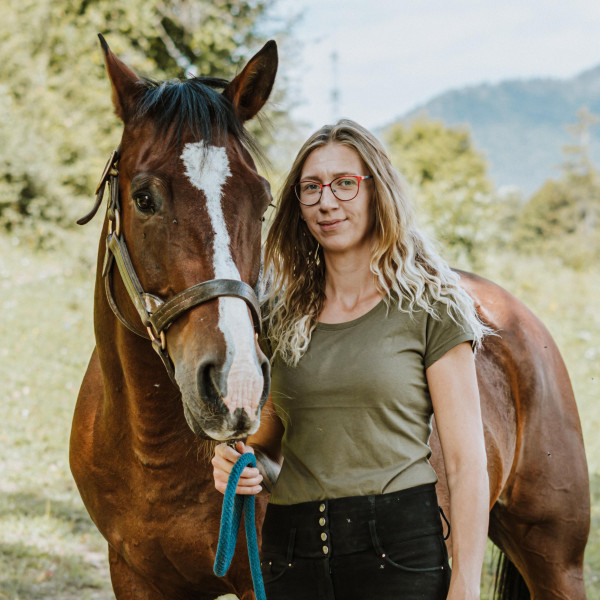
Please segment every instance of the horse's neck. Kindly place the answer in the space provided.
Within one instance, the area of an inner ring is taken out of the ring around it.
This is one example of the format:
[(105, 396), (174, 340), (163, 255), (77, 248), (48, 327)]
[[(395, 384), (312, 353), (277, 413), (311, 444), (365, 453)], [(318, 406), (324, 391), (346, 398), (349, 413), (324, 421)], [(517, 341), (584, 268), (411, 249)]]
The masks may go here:
[[(184, 445), (197, 444), (196, 439), (185, 420), (180, 392), (172, 383), (163, 364), (152, 348), (151, 342), (128, 331), (119, 323), (109, 306), (103, 288), (104, 284), (101, 278), (97, 281), (97, 290), (94, 309), (97, 348), (104, 380), (104, 394), (102, 416), (107, 429), (123, 445), (129, 447), (142, 462), (155, 463), (160, 460), (177, 460), (177, 452), (166, 453), (164, 449), (172, 449)], [(125, 307), (125, 300), (121, 298), (121, 306)]]
[[(144, 348), (138, 343), (129, 348), (123, 342), (116, 353), (121, 373), (115, 373), (114, 381), (123, 381), (123, 385), (115, 387), (105, 382), (105, 402), (106, 416), (122, 430), (135, 452), (146, 455), (150, 458), (155, 455), (161, 455), (165, 447), (180, 444), (182, 440), (190, 439), (194, 437), (185, 420), (180, 393), (172, 384), (161, 362), (153, 356), (145, 356), (148, 351), (153, 352), (148, 341), (140, 340), (148, 346)], [(117, 366), (113, 361), (111, 367)]]

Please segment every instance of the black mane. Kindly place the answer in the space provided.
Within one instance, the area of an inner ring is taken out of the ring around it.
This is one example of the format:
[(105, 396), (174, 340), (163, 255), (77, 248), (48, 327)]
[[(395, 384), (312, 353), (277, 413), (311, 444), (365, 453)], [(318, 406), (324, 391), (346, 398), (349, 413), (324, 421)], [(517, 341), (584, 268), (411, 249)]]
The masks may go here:
[(201, 139), (208, 143), (223, 144), (229, 133), (242, 142), (251, 152), (261, 159), (261, 153), (254, 139), (237, 116), (232, 103), (221, 92), (229, 82), (223, 79), (211, 77), (197, 77), (184, 80), (174, 79), (161, 82), (145, 78), (140, 80), (141, 89), (132, 115), (133, 121), (148, 118), (154, 122), (157, 134), (161, 136), (168, 136), (170, 142), (175, 137), (179, 145), (184, 131), (189, 130), (196, 139)]

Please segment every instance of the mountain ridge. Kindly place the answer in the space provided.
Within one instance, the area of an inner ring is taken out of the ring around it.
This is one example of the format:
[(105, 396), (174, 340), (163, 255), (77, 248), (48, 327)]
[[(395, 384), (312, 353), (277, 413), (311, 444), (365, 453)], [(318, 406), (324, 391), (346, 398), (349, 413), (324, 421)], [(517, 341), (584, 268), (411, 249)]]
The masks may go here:
[[(563, 147), (577, 142), (568, 132), (568, 126), (577, 123), (577, 112), (583, 107), (600, 116), (600, 64), (568, 78), (537, 77), (505, 80), (495, 83), (482, 83), (449, 90), (438, 95), (401, 116), (398, 120), (408, 122), (420, 116), (442, 120), (447, 126), (467, 126), (470, 130), (475, 146), (484, 153), (489, 163), (489, 174), (497, 186), (517, 186), (526, 194), (531, 194), (548, 179), (560, 177), (560, 165), (564, 160)], [(590, 155), (595, 164), (600, 164), (600, 124), (591, 127)]]

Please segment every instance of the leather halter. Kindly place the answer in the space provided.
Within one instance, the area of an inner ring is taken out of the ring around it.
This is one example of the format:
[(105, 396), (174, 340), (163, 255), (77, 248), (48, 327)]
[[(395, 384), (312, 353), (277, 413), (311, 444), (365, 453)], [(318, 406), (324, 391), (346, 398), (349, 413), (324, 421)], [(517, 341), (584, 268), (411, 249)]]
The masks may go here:
[[(256, 333), (261, 332), (261, 321), (259, 304), (256, 293), (251, 286), (241, 280), (221, 279), (208, 280), (192, 286), (165, 301), (157, 296), (144, 291), (134, 268), (121, 230), (121, 226), (118, 164), (119, 160), (119, 151), (113, 149), (96, 190), (96, 198), (94, 206), (88, 214), (76, 222), (81, 225), (88, 223), (96, 214), (103, 200), (106, 183), (109, 187), (109, 199), (106, 216), (108, 223), (108, 232), (106, 240), (106, 249), (102, 271), (107, 299), (114, 314), (128, 330), (141, 337), (151, 340), (153, 347), (161, 359), (171, 379), (176, 386), (174, 367), (167, 350), (165, 331), (184, 313), (196, 306), (222, 296), (235, 297), (244, 300), (250, 309)], [(115, 263), (129, 296), (146, 330), (140, 329), (126, 319), (117, 306), (112, 287), (112, 268)]]

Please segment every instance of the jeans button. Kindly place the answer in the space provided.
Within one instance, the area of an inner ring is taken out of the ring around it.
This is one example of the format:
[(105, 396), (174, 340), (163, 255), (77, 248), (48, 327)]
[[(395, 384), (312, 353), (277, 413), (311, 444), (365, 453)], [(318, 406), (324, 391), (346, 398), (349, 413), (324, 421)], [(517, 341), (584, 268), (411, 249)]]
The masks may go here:
[(321, 517), (319, 520), (319, 524), (320, 526), (324, 526), (326, 523), (326, 522), (325, 518)]

